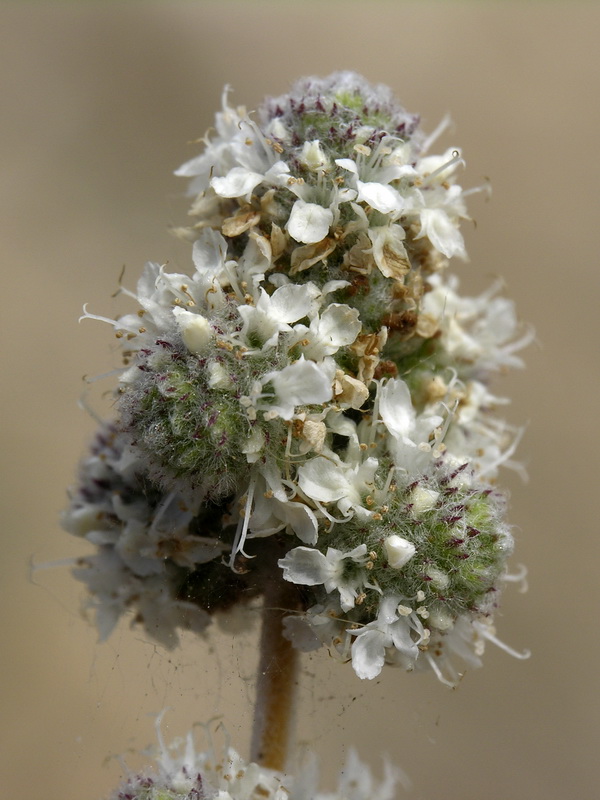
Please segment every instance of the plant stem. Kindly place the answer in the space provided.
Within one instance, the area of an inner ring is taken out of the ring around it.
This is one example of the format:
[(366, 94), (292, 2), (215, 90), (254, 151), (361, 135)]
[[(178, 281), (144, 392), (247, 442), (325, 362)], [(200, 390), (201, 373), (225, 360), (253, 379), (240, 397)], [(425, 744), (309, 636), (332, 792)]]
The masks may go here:
[(251, 747), (251, 760), (267, 768), (284, 771), (294, 722), (295, 701), (298, 678), (299, 653), (283, 635), (283, 619), (286, 614), (298, 608), (298, 595), (295, 587), (280, 580), (276, 582), (269, 581), (265, 589), (254, 720)]

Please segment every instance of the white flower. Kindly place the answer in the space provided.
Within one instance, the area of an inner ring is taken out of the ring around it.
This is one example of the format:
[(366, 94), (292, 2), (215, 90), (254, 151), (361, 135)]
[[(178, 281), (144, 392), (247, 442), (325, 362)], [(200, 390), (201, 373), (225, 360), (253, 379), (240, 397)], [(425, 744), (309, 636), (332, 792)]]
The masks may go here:
[(253, 191), (259, 184), (266, 183), (271, 185), (280, 186), (284, 185), (290, 168), (284, 162), (278, 161), (263, 173), (256, 172), (243, 166), (235, 167), (222, 177), (211, 178), (210, 185), (219, 196), (226, 198), (239, 198), (244, 197), (248, 203), (251, 198)]
[(335, 365), (327, 363), (319, 364), (305, 360), (302, 355), (298, 361), (285, 367), (280, 371), (271, 372), (263, 376), (261, 383), (264, 388), (268, 383), (273, 387), (274, 395), (262, 394), (256, 407), (265, 410), (270, 418), (278, 416), (286, 420), (292, 419), (296, 407), (303, 405), (319, 404), (329, 401), (333, 395), (332, 383)]
[(440, 275), (432, 275), (430, 281), (432, 290), (424, 295), (422, 305), (423, 313), (435, 319), (441, 332), (440, 343), (447, 355), (454, 361), (460, 362), (461, 371), (471, 377), (486, 377), (491, 373), (507, 367), (523, 367), (523, 361), (514, 354), (531, 341), (533, 335), (530, 330), (517, 339), (519, 327), (513, 302), (495, 295), (501, 286), (497, 283), (478, 297), (462, 297), (457, 293), (458, 281), (454, 276), (443, 282)]
[(284, 500), (266, 493), (257, 493), (253, 511), (249, 524), (251, 535), (260, 537), (271, 535), (282, 530), (295, 534), (299, 539), (307, 544), (316, 544), (318, 536), (318, 521), (313, 510), (303, 503), (286, 499)]
[(171, 648), (177, 644), (177, 628), (188, 628), (201, 633), (211, 621), (209, 615), (197, 605), (177, 599), (177, 589), (186, 571), (220, 556), (225, 548), (222, 543), (195, 535), (190, 530), (191, 512), (176, 493), (150, 500), (140, 480), (141, 465), (133, 448), (126, 449), (124, 436), (104, 425), (96, 436), (92, 455), (82, 463), (79, 485), (73, 495), (70, 507), (63, 516), (63, 526), (69, 531), (83, 537), (98, 548), (96, 553), (78, 560), (74, 575), (87, 585), (90, 596), (85, 605), (95, 611), (95, 622), (102, 640), (108, 637), (123, 614), (135, 608), (137, 622), (141, 623), (152, 638)]
[(365, 499), (374, 489), (374, 478), (378, 465), (377, 459), (371, 457), (362, 462), (348, 464), (332, 456), (328, 457), (321, 456), (311, 459), (301, 466), (298, 471), (298, 485), (305, 496), (320, 503), (330, 503), (335, 502), (342, 513), (348, 516), (352, 510), (362, 516), (366, 516), (370, 513), (364, 505)]
[(203, 153), (189, 160), (176, 170), (175, 175), (194, 178), (189, 188), (189, 194), (195, 194), (204, 190), (208, 185), (209, 177), (217, 164), (220, 175), (234, 163), (235, 156), (233, 154), (239, 147), (238, 141), (249, 134), (244, 118), (245, 114), (244, 109), (235, 110), (228, 106), (227, 97), (230, 88), (226, 86), (222, 94), (222, 111), (217, 113), (215, 119), (215, 128), (218, 135), (216, 140), (212, 142), (207, 142), (207, 148)]
[(260, 349), (264, 350), (277, 344), (279, 333), (292, 330), (290, 324), (306, 316), (314, 314), (316, 310), (316, 299), (320, 293), (314, 284), (310, 283), (303, 286), (292, 284), (287, 284), (278, 288), (270, 296), (261, 286), (259, 298), (255, 305), (239, 305), (238, 312), (245, 323), (240, 335), (245, 342), (251, 345), (251, 336), (263, 342)]
[(353, 668), (360, 679), (373, 679), (380, 673), (386, 659), (386, 651), (393, 647), (401, 655), (408, 665), (414, 665), (419, 654), (418, 645), (423, 638), (423, 634), (413, 639), (411, 626), (408, 617), (398, 615), (399, 598), (393, 595), (387, 595), (381, 601), (377, 619), (356, 631), (351, 631), (356, 637), (351, 649)]
[(333, 355), (342, 347), (352, 344), (360, 332), (362, 327), (359, 317), (358, 310), (343, 304), (332, 303), (324, 310), (320, 316), (314, 318), (309, 327), (301, 326), (296, 327), (296, 338), (302, 342), (304, 356), (320, 362), (325, 357)]
[(304, 755), (297, 778), (289, 774), (266, 768), (254, 762), (247, 762), (227, 743), (222, 752), (216, 748), (212, 734), (207, 730), (209, 749), (205, 752), (197, 752), (192, 732), (168, 746), (165, 742), (160, 729), (164, 712), (157, 716), (156, 733), (159, 745), (155, 767), (131, 772), (111, 796), (111, 800), (193, 800), (198, 797), (207, 800), (256, 800), (259, 796), (263, 800), (352, 800), (391, 800), (395, 795), (395, 787), (400, 780), (408, 788), (407, 780), (400, 771), (386, 762), (383, 781), (377, 782), (369, 769), (358, 757), (354, 749), (350, 749), (335, 792), (322, 793), (318, 788), (319, 771), (317, 757), (309, 751)]
[(248, 202), (253, 190), (263, 179), (263, 175), (252, 171), (243, 167), (234, 167), (223, 177), (216, 177), (211, 180), (210, 184), (217, 194), (223, 197), (229, 198), (233, 198), (245, 196)]
[(294, 583), (312, 586), (324, 584), (325, 590), (329, 593), (337, 589), (339, 591), (342, 610), (347, 611), (354, 607), (357, 591), (365, 582), (365, 573), (361, 568), (368, 560), (366, 544), (362, 544), (345, 553), (329, 546), (325, 555), (313, 548), (298, 547), (288, 552), (285, 558), (279, 560), (278, 564), (283, 570), (284, 579)]
[(425, 208), (420, 211), (421, 230), (416, 239), (427, 236), (435, 248), (449, 258), (456, 255), (466, 258), (462, 234), (443, 209), (431, 209)]
[(350, 159), (336, 159), (336, 164), (343, 169), (349, 171), (352, 176), (351, 181), (357, 193), (356, 198), (357, 203), (364, 202), (376, 210), (384, 214), (390, 214), (394, 217), (398, 217), (405, 205), (404, 200), (398, 191), (387, 185), (378, 181), (363, 182), (358, 178), (359, 172), (356, 163)]
[(393, 440), (396, 464), (410, 472), (429, 458), (429, 447), (428, 442), (430, 434), (443, 422), (443, 418), (438, 415), (416, 414), (407, 384), (399, 379), (391, 379), (385, 384), (380, 386), (378, 395), (380, 416)]

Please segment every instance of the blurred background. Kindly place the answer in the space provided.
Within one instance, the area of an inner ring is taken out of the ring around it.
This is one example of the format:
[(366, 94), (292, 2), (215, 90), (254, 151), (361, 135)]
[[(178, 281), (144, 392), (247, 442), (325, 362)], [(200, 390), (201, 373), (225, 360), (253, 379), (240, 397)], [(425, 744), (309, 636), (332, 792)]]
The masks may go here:
[[(116, 755), (138, 764), (132, 753), (154, 742), (153, 714), (169, 705), (163, 728), (168, 739), (218, 715), (242, 754), (248, 753), (255, 637), (215, 634), (204, 642), (186, 638), (178, 651), (166, 653), (124, 623), (106, 644), (97, 646), (95, 629), (78, 614), (83, 591), (65, 567), (31, 573), (31, 565), (79, 556), (86, 546), (60, 531), (58, 516), (95, 421), (78, 407), (84, 376), (106, 372), (117, 365), (111, 329), (96, 322), (76, 323), (84, 302), (108, 317), (117, 309), (113, 295), (124, 264), (126, 285), (133, 285), (146, 259), (169, 263), (175, 272), (189, 269), (189, 249), (169, 236), (168, 227), (185, 222), (184, 184), (172, 171), (200, 149), (191, 143), (211, 126), (224, 83), (233, 85), (232, 103), (254, 108), (265, 94), (282, 94), (296, 77), (348, 68), (390, 85), (409, 110), (420, 112), (427, 132), (449, 111), (455, 124), (438, 146), (461, 145), (467, 162), (465, 188), (491, 179), (493, 197), (473, 196), (470, 208), (477, 225), (464, 225), (470, 263), (454, 265), (465, 293), (479, 292), (500, 274), (523, 319), (536, 326), (537, 342), (526, 351), (527, 371), (505, 377), (494, 389), (513, 398), (507, 417), (527, 428), (518, 453), (531, 475), (528, 484), (506, 470), (503, 481), (511, 493), (517, 552), (513, 563), (530, 567), (530, 593), (507, 591), (498, 621), (499, 636), (517, 649), (531, 648), (531, 660), (520, 662), (490, 645), (483, 670), (469, 672), (453, 692), (432, 677), (389, 671), (369, 685), (321, 652), (303, 661), (299, 736), (322, 754), (323, 783), (329, 788), (350, 745), (377, 771), (385, 753), (411, 776), (414, 800), (558, 800), (597, 797), (599, 537), (596, 517), (598, 426), (599, 163), (600, 6), (592, 3), (318, 2), (39, 3), (3, 4), (0, 9), (0, 128), (2, 248), (2, 564), (0, 773), (5, 797), (102, 800), (116, 784), (121, 771)], [(91, 406), (108, 414), (110, 379), (90, 389)]]

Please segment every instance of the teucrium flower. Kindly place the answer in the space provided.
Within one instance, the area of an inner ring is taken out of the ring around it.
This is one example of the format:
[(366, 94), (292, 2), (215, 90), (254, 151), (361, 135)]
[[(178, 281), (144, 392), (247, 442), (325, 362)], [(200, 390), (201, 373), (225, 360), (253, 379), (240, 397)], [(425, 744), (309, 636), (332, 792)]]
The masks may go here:
[(401, 771), (384, 760), (384, 778), (380, 781), (375, 780), (368, 766), (361, 761), (354, 749), (350, 749), (334, 792), (320, 792), (318, 787), (319, 773), (317, 757), (311, 752), (305, 754), (297, 776), (266, 768), (256, 763), (246, 761), (230, 746), (218, 747), (208, 730), (209, 748), (204, 752), (197, 752), (191, 731), (183, 740), (166, 746), (160, 730), (161, 714), (156, 723), (159, 745), (155, 765), (137, 772), (131, 771), (121, 784), (110, 796), (110, 800), (221, 800), (284, 800), (291, 797), (295, 800), (371, 800), (374, 796), (382, 800), (391, 800), (396, 794), (396, 787), (399, 782), (408, 784)]
[(513, 546), (502, 495), (492, 483), (501, 465), (518, 466), (511, 460), (520, 432), (493, 415), (503, 400), (490, 393), (490, 380), (506, 368), (522, 365), (516, 352), (531, 336), (520, 332), (512, 302), (497, 296), (498, 286), (478, 298), (460, 296), (456, 278), (447, 274), (448, 259), (466, 256), (459, 222), (467, 216), (464, 192), (456, 180), (465, 161), (455, 146), (433, 155), (414, 115), (407, 112), (385, 87), (373, 86), (354, 73), (336, 73), (324, 79), (304, 78), (286, 95), (265, 101), (255, 116), (228, 106), (227, 92), (204, 151), (177, 171), (191, 179), (193, 225), (177, 232), (193, 242), (190, 275), (172, 273), (157, 264), (147, 264), (135, 292), (123, 290), (140, 307), (113, 320), (84, 312), (84, 316), (109, 322), (123, 346), (123, 367), (118, 384), (115, 421), (100, 431), (65, 514), (65, 527), (93, 543), (98, 552), (81, 559), (75, 574), (87, 584), (103, 638), (128, 608), (151, 635), (170, 646), (183, 626), (203, 631), (213, 614), (259, 598), (267, 581), (279, 580), (298, 587), (298, 607), (286, 623), (287, 636), (302, 650), (322, 644), (352, 663), (360, 678), (374, 678), (386, 662), (408, 669), (428, 667), (447, 683), (457, 679), (450, 655), (476, 665), (486, 640), (499, 643), (491, 624)]

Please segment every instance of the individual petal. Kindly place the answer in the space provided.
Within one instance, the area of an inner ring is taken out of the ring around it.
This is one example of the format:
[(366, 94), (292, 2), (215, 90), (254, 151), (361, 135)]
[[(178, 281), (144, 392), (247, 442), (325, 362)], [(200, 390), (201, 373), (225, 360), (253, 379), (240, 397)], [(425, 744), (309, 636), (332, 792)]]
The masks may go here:
[(355, 175), (358, 175), (358, 168), (356, 164), (353, 160), (345, 158), (335, 159), (335, 164), (341, 167), (346, 170), (351, 172)]
[(263, 379), (263, 385), (270, 381), (275, 391), (276, 397), (275, 403), (271, 403), (270, 410), (285, 419), (291, 419), (296, 406), (308, 404), (319, 404), (331, 400), (333, 391), (331, 379), (325, 370), (312, 361), (306, 361), (302, 356), (301, 359), (280, 371), (268, 373)]
[(298, 199), (293, 206), (286, 226), (289, 233), (296, 241), (306, 244), (313, 244), (319, 242), (326, 237), (333, 222), (333, 212), (328, 208)]
[(401, 195), (392, 187), (376, 182), (368, 182), (364, 183), (357, 179), (358, 195), (357, 200), (360, 202), (365, 202), (373, 208), (381, 213), (388, 214), (394, 212), (401, 212), (404, 207), (405, 202)]
[(303, 503), (286, 500), (280, 500), (273, 497), (266, 498), (258, 496), (250, 522), (250, 530), (254, 536), (268, 536), (285, 528), (287, 532), (291, 532), (306, 544), (315, 545), (318, 538), (318, 522), (314, 512)]
[(314, 512), (303, 503), (290, 501), (285, 503), (278, 503), (278, 513), (284, 518), (287, 524), (299, 539), (307, 544), (316, 544), (318, 537), (318, 523)]
[(210, 184), (217, 194), (222, 197), (231, 198), (245, 197), (249, 200), (254, 188), (263, 181), (263, 175), (240, 166), (232, 168), (225, 176), (212, 178)]
[(278, 186), (285, 186), (289, 176), (289, 167), (284, 161), (276, 161), (266, 172), (264, 176), (263, 182), (272, 184)]
[(405, 232), (401, 225), (391, 225), (368, 229), (368, 234), (373, 246), (372, 250), (374, 260), (381, 272), (386, 277), (402, 280), (411, 267), (404, 244)]
[(360, 332), (362, 327), (359, 317), (359, 310), (346, 305), (333, 303), (327, 307), (321, 316), (318, 327), (318, 331), (320, 338), (336, 348), (347, 345), (352, 344)]
[(409, 437), (415, 423), (415, 413), (407, 384), (399, 379), (390, 379), (380, 390), (378, 395), (380, 415), (389, 432), (395, 437), (403, 440)]
[(289, 284), (280, 287), (269, 297), (263, 289), (257, 304), (257, 308), (264, 310), (277, 320), (286, 323), (294, 322), (308, 315), (315, 306), (315, 301), (318, 294), (318, 290), (313, 283), (303, 285)]
[(400, 600), (399, 596), (394, 594), (386, 594), (381, 600), (377, 614), (377, 621), (386, 625), (390, 625), (398, 619), (398, 604)]
[(419, 652), (417, 643), (412, 639), (410, 627), (406, 619), (399, 619), (389, 627), (394, 647), (406, 657), (413, 661), (417, 659)]
[(376, 629), (371, 629), (359, 633), (351, 648), (352, 665), (357, 676), (362, 679), (367, 679), (371, 680), (379, 675), (383, 667), (385, 659), (385, 650), (386, 644), (389, 640), (385, 633)]
[(331, 571), (331, 565), (327, 558), (317, 549), (306, 547), (297, 547), (287, 553), (283, 559), (278, 560), (278, 565), (283, 569), (283, 578), (288, 581), (299, 584), (312, 586), (324, 583), (329, 578)]
[(192, 258), (198, 274), (209, 279), (213, 279), (222, 271), (227, 245), (225, 240), (219, 232), (205, 227), (193, 245)]
[(347, 478), (341, 469), (325, 457), (319, 456), (306, 462), (298, 471), (298, 483), (302, 491), (309, 497), (320, 502), (332, 502), (347, 496), (350, 488)]

